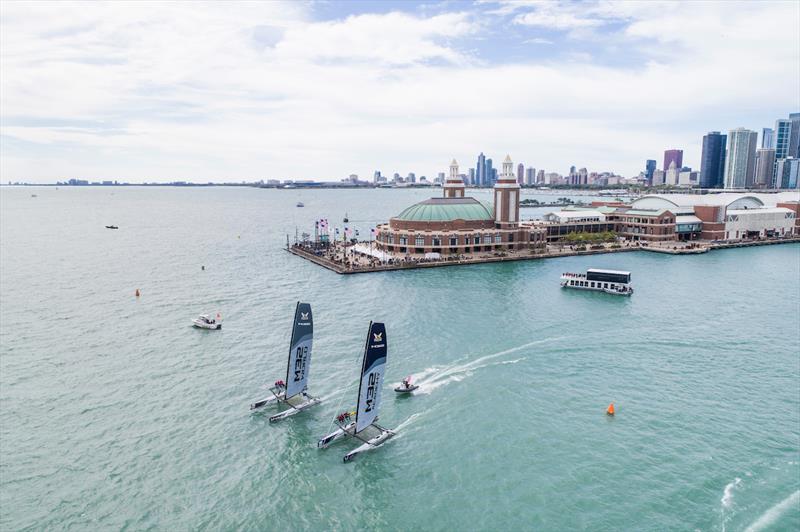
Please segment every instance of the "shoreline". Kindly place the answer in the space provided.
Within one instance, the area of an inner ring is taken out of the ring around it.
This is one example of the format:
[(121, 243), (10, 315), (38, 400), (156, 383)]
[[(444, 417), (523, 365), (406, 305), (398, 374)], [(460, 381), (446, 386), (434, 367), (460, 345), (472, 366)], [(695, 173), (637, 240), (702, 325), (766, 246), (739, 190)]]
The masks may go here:
[(694, 248), (681, 248), (673, 249), (668, 247), (648, 246), (627, 246), (618, 248), (590, 249), (582, 251), (569, 250), (557, 252), (518, 254), (455, 260), (445, 260), (426, 262), (412, 262), (353, 268), (339, 262), (315, 254), (296, 244), (286, 248), (287, 252), (341, 275), (357, 274), (378, 272), (471, 265), (490, 263), (548, 259), (575, 256), (642, 251), (675, 255), (695, 255), (721, 249), (783, 244), (800, 243), (800, 237), (756, 241), (745, 241), (725, 243), (706, 243)]

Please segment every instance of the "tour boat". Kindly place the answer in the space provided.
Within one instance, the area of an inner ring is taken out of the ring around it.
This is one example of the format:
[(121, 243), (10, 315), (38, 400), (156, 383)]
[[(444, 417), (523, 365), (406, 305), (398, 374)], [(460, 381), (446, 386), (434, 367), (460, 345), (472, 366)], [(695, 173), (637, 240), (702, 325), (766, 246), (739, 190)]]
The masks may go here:
[(297, 202), (296, 207), (304, 207), (304, 203), (302, 202)]
[(118, 229), (119, 227), (115, 225), (106, 225), (105, 228), (110, 229)]
[(340, 414), (334, 419), (339, 428), (318, 441), (318, 448), (325, 448), (342, 437), (346, 436), (363, 443), (342, 457), (344, 462), (348, 462), (361, 453), (377, 448), (395, 435), (395, 431), (384, 428), (376, 423), (378, 416), (387, 357), (387, 346), (385, 324), (370, 322), (363, 359), (357, 405), (355, 411), (347, 411)]
[(588, 269), (585, 274), (573, 273), (563, 273), (561, 276), (561, 286), (565, 288), (573, 288), (583, 290), (601, 291), (609, 294), (630, 296), (634, 291), (631, 282), (631, 273), (626, 271), (595, 269)]
[(212, 330), (216, 330), (221, 329), (222, 325), (221, 321), (219, 318), (219, 314), (217, 314), (217, 319), (212, 319), (207, 315), (201, 315), (197, 318), (193, 320), (193, 327), (198, 328)]
[(275, 422), (288, 418), (321, 402), (321, 399), (311, 396), (307, 393), (313, 338), (313, 319), (310, 304), (298, 302), (296, 307), (290, 344), (290, 350), (286, 373), (286, 380), (278, 380), (270, 390), (272, 395), (251, 404), (249, 409), (254, 410), (275, 403), (288, 407), (282, 411), (270, 417), (269, 422)]

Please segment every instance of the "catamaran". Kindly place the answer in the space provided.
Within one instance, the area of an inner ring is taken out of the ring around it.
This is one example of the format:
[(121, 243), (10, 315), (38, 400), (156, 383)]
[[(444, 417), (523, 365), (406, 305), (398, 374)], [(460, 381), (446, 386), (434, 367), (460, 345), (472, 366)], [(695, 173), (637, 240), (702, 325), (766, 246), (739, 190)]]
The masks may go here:
[[(381, 392), (386, 365), (387, 351), (386, 333), (384, 324), (370, 322), (370, 325), (363, 358), (357, 408), (353, 413), (349, 411), (339, 414), (336, 418), (337, 430), (318, 441), (318, 448), (325, 448), (343, 436), (347, 436), (362, 442), (360, 446), (347, 453), (343, 458), (344, 462), (348, 462), (360, 453), (371, 450), (379, 446), (395, 435), (394, 431), (382, 427), (376, 423), (380, 404)], [(352, 416), (356, 416), (354, 420), (350, 420)]]
[(255, 402), (250, 405), (250, 409), (254, 410), (275, 403), (290, 407), (269, 418), (269, 422), (275, 422), (295, 415), (321, 402), (321, 399), (308, 395), (306, 391), (308, 380), (312, 350), (313, 330), (313, 319), (310, 304), (298, 302), (295, 311), (287, 370), (286, 380), (277, 380), (270, 389), (271, 396)]

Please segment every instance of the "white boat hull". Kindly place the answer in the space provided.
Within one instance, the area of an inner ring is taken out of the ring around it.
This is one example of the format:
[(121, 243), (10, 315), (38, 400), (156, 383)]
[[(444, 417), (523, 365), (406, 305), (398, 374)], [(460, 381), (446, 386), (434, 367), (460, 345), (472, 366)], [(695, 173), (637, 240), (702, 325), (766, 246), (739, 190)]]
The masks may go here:
[(216, 330), (221, 329), (222, 325), (221, 323), (208, 324), (199, 320), (193, 320), (193, 327), (201, 329), (212, 330)]
[(347, 434), (352, 436), (355, 426), (355, 422), (351, 422), (346, 425), (342, 427), (340, 427), (335, 431), (326, 436), (318, 441), (318, 448), (322, 449), (326, 448), (334, 442)]
[(347, 453), (343, 458), (343, 462), (349, 462), (359, 454), (365, 452), (375, 449), (395, 435), (393, 431), (386, 429), (381, 429), (382, 431), (379, 435), (367, 441), (360, 446)]
[(405, 393), (409, 393), (419, 388), (419, 385), (412, 385), (409, 387), (405, 387), (401, 385), (394, 388), (394, 391), (401, 394)]

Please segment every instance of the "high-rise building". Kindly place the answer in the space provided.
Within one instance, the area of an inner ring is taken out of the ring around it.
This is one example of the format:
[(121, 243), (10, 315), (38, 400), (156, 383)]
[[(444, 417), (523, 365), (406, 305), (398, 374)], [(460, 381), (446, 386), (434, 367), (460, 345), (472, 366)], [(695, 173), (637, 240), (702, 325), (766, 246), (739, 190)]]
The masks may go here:
[(408, 183), (415, 183), (416, 181), (416, 176), (414, 172), (409, 172), (406, 179)]
[(790, 130), (790, 134), (788, 154), (789, 157), (800, 158), (800, 113), (790, 113), (789, 118), (791, 123)]
[(771, 148), (760, 148), (756, 150), (756, 165), (754, 181), (754, 186), (760, 188), (769, 188), (772, 184), (772, 177), (774, 172), (775, 160), (775, 150)]
[(476, 173), (474, 168), (470, 168), (469, 171), (468, 180), (468, 184), (472, 186), (474, 186), (475, 185)]
[(645, 176), (648, 184), (652, 184), (653, 174), (656, 169), (657, 164), (656, 160), (646, 160)]
[(485, 182), (482, 186), (494, 186), (495, 176), (494, 170), (492, 166), (492, 158), (485, 158), (485, 172), (486, 178)]
[(373, 182), (375, 183), (379, 183), (381, 180), (381, 171), (379, 170), (375, 170), (374, 173), (373, 178)]
[(478, 157), (476, 168), (476, 186), (486, 186), (486, 180), (487, 182), (486, 173), (486, 159), (482, 151)]
[(523, 164), (519, 163), (517, 167), (517, 180), (519, 185), (523, 185), (524, 183), (524, 176), (525, 168)]
[(677, 166), (675, 161), (673, 160), (668, 168), (665, 173), (665, 184), (670, 185), (679, 185), (679, 175), (682, 169)]
[(666, 173), (662, 170), (658, 169), (654, 171), (652, 182), (652, 186), (657, 186), (665, 184)]
[(676, 168), (682, 168), (683, 164), (682, 160), (683, 154), (683, 150), (677, 149), (670, 149), (664, 151), (664, 161), (663, 168), (665, 171), (669, 169), (671, 163), (675, 161)]
[(789, 189), (796, 189), (800, 188), (800, 159), (789, 157), (778, 161), (777, 160), (778, 178), (778, 188)]
[(773, 135), (775, 131), (771, 128), (762, 128), (762, 135), (761, 148), (766, 149), (774, 148)]
[(737, 128), (728, 133), (728, 148), (725, 166), (724, 180), (726, 189), (733, 189), (748, 188), (752, 186), (755, 173), (755, 157), (757, 141), (757, 132), (742, 128)]
[(531, 167), (526, 168), (525, 177), (525, 183), (527, 186), (531, 186), (535, 184), (536, 180), (536, 172), (535, 168)]
[(780, 178), (778, 174), (778, 164), (781, 159), (785, 159), (790, 155), (789, 151), (791, 138), (792, 122), (788, 119), (776, 119), (774, 134), (775, 164), (773, 172), (772, 187), (776, 188), (780, 188)]
[(724, 176), (726, 145), (727, 137), (721, 134), (717, 131), (712, 131), (703, 137), (699, 183), (700, 188), (722, 188), (724, 184)]
[(545, 171), (542, 169), (537, 172), (536, 182), (542, 185), (545, 181)]

